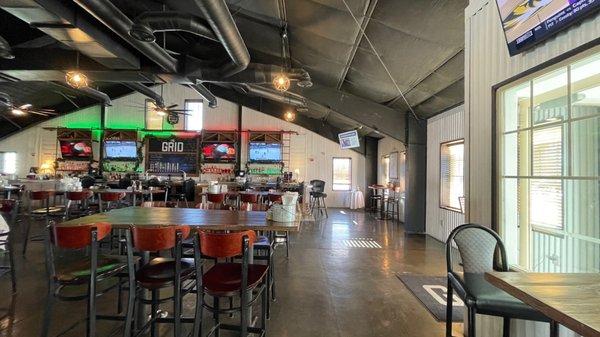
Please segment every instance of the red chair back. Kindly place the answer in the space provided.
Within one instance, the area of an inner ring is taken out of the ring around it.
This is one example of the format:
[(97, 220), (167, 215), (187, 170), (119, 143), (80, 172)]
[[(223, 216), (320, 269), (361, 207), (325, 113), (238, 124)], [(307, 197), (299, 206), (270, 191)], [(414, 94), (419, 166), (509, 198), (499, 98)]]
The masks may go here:
[(82, 201), (87, 199), (91, 197), (93, 192), (89, 191), (75, 191), (73, 192), (66, 192), (65, 196), (67, 200), (76, 201)]
[(253, 244), (256, 239), (255, 231), (249, 230), (237, 232), (225, 233), (206, 232), (202, 231), (199, 232), (200, 238), (200, 250), (202, 255), (214, 258), (229, 258), (242, 255), (242, 238), (246, 235), (249, 239), (249, 244)]
[(240, 206), (240, 211), (267, 211), (269, 207), (269, 206), (265, 204), (249, 203), (242, 203), (241, 208)]
[(45, 200), (49, 199), (51, 195), (49, 191), (30, 191), (29, 198), (32, 200)]
[(258, 203), (258, 194), (254, 193), (240, 193), (240, 201), (243, 203), (254, 203), (254, 204)]
[(223, 193), (214, 194), (212, 193), (208, 193), (207, 196), (207, 201), (213, 203), (224, 203), (225, 198), (225, 194)]
[(173, 226), (151, 227), (136, 227), (134, 226), (132, 230), (133, 236), (133, 243), (135, 248), (140, 251), (158, 251), (172, 249), (176, 244), (176, 233), (178, 230), (182, 232), (182, 239), (186, 239), (189, 235), (190, 231), (190, 226)]
[(100, 200), (108, 202), (113, 202), (121, 200), (125, 195), (124, 193), (114, 192), (103, 192), (99, 194), (99, 196)]
[(85, 224), (69, 227), (53, 226), (53, 232), (54, 242), (59, 248), (74, 249), (80, 249), (88, 246), (92, 243), (91, 238), (91, 232), (95, 227), (97, 230), (97, 240), (100, 241), (111, 232), (111, 224), (102, 222), (100, 223)]
[(17, 204), (16, 200), (10, 199), (3, 199), (1, 200), (0, 201), (0, 213), (11, 213), (13, 210), (17, 205)]
[(278, 194), (273, 194), (269, 193), (268, 196), (268, 200), (273, 203), (277, 202), (281, 202), (282, 198), (282, 195)]

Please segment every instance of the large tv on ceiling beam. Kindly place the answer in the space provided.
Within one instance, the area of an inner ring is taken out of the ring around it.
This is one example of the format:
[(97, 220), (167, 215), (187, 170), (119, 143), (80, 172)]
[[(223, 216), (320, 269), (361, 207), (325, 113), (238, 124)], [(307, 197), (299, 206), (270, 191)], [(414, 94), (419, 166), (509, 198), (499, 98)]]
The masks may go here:
[(560, 31), (568, 27), (597, 12), (600, 8), (600, 1), (596, 0), (496, 0), (510, 55), (513, 56), (518, 54), (553, 36)]

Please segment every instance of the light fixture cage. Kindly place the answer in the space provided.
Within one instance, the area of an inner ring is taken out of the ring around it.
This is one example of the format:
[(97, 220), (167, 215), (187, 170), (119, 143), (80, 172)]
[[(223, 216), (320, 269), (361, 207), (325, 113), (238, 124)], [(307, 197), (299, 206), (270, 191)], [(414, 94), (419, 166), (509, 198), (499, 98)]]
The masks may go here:
[(78, 71), (70, 71), (65, 74), (65, 79), (68, 85), (72, 87), (77, 89), (81, 88), (89, 86), (88, 85), (88, 79), (86, 75)]
[(284, 74), (277, 74), (273, 80), (273, 85), (276, 90), (283, 92), (287, 91), (290, 87), (290, 79)]
[(290, 110), (284, 113), (284, 119), (289, 122), (293, 122), (294, 121), (296, 117), (296, 113), (295, 112)]

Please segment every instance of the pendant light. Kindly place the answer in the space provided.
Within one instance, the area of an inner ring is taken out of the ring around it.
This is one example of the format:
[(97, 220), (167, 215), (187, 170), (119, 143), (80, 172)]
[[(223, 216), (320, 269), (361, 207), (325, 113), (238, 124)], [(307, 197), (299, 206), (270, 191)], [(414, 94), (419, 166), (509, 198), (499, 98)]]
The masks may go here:
[(79, 52), (77, 52), (76, 70), (67, 72), (65, 76), (65, 80), (68, 85), (76, 89), (87, 87), (89, 83), (88, 80), (87, 76), (83, 73), (79, 71)]

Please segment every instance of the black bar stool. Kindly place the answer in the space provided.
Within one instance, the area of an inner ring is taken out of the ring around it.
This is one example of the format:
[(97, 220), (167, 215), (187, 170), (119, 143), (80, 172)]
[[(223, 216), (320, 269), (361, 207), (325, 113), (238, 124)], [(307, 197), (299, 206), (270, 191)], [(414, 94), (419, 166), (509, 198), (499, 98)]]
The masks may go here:
[(0, 200), (0, 213), (6, 224), (5, 228), (1, 222), (0, 225), (0, 247), (3, 246), (6, 253), (8, 253), (9, 259), (9, 265), (0, 265), (0, 275), (9, 272), (11, 276), (12, 291), (16, 293), (16, 276), (14, 260), (14, 244), (15, 226), (19, 203), (17, 200), (9, 199)]
[(325, 203), (325, 199), (328, 194), (324, 193), (325, 187), (325, 182), (321, 180), (310, 180), (310, 184), (312, 187), (309, 193), (310, 197), (310, 211), (312, 215), (315, 209), (320, 213), (322, 209), (325, 213), (325, 217), (328, 218), (327, 208)]

